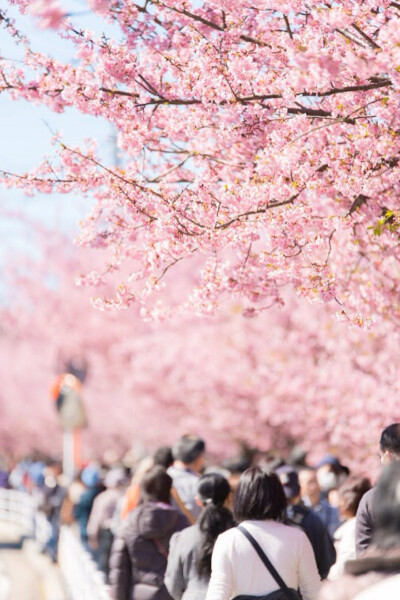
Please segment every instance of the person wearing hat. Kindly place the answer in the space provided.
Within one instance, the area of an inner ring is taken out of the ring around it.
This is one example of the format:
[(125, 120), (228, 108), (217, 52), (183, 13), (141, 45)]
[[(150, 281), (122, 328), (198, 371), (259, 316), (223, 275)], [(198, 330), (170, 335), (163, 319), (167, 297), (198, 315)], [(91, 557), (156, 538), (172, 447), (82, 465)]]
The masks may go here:
[(337, 494), (337, 490), (349, 475), (350, 472), (347, 466), (342, 465), (337, 457), (331, 454), (326, 454), (315, 466), (317, 480), (323, 497), (332, 505), (337, 506), (338, 499)]
[(300, 486), (297, 471), (292, 467), (286, 465), (276, 469), (276, 473), (281, 481), (287, 501), (287, 524), (300, 527), (306, 534), (313, 548), (318, 569), (321, 579), (326, 578), (332, 565), (336, 562), (336, 554), (334, 546), (325, 526), (319, 517), (309, 508), (307, 508), (301, 500), (300, 493)]

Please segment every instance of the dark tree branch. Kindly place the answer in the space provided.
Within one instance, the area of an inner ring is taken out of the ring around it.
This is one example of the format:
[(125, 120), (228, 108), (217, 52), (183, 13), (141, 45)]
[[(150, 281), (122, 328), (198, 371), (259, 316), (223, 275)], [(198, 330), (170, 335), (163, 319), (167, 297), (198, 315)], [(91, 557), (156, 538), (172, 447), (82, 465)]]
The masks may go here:
[(244, 218), (254, 215), (266, 213), (270, 209), (279, 207), (293, 203), (295, 199), (299, 196), (301, 192), (298, 192), (286, 200), (280, 201), (271, 202), (262, 208), (245, 212), (240, 214), (226, 222), (215, 226), (215, 229), (225, 229), (235, 222), (240, 221)]
[[(160, 5), (165, 8), (187, 17), (193, 20), (201, 23), (215, 30), (222, 32), (225, 30), (225, 27), (189, 11), (186, 9), (178, 9), (177, 7), (167, 6), (163, 4), (157, 0), (150, 0), (151, 3)], [(270, 45), (260, 40), (244, 34), (243, 34), (238, 37), (242, 40), (263, 47), (269, 46)]]
[(285, 14), (284, 17), (283, 16), (286, 25), (287, 31), (291, 39), (293, 40), (293, 33), (291, 29), (289, 20), (287, 16)]
[(362, 30), (354, 23), (353, 22), (352, 26), (368, 43), (372, 48), (381, 50), (381, 47), (371, 38)]

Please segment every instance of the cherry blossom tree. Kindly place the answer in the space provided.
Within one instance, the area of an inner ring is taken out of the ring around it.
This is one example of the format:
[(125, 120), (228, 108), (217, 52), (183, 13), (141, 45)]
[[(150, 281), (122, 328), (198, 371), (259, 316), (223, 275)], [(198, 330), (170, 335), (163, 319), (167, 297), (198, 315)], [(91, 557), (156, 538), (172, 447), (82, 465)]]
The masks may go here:
[[(93, 139), (83, 146), (68, 145), (55, 135), (54, 154), (29, 173), (2, 172), (2, 185), (19, 187), (28, 192), (91, 194), (95, 205), (82, 224), (80, 244), (109, 250), (107, 261), (81, 278), (89, 284), (106, 282), (120, 273), (115, 292), (94, 301), (101, 308), (126, 308), (137, 300), (144, 314), (160, 318), (178, 310), (209, 314), (228, 300), (236, 299), (249, 315), (284, 301), (286, 287), (309, 299), (331, 303), (346, 322), (368, 325), (372, 320), (390, 320), (394, 328), (399, 324), (399, 168), (400, 3), (383, 0), (345, 1), (338, 3), (262, 0), (91, 0), (88, 6), (116, 30), (114, 39), (84, 29), (75, 15), (68, 15), (61, 3), (8, 0), (23, 12), (31, 11), (40, 26), (58, 27), (58, 34), (75, 46), (76, 63), (67, 65), (34, 50), (2, 8), (0, 22), (26, 51), (23, 65), (0, 60), (0, 90), (12, 98), (43, 104), (58, 113), (69, 107), (108, 120), (116, 128), (121, 164), (102, 162)], [(174, 285), (171, 274), (181, 262), (190, 264), (194, 276), (184, 295), (162, 304), (162, 287)]]
[[(387, 322), (378, 323), (370, 332), (333, 320), (326, 305), (312, 305), (306, 300), (287, 293), (285, 309), (274, 307), (252, 319), (243, 318), (241, 307), (236, 301), (225, 305), (216, 317), (186, 317), (159, 323), (143, 321), (136, 306), (128, 311), (103, 313), (92, 309), (89, 300), (92, 291), (75, 287), (74, 278), (82, 268), (96, 267), (103, 259), (100, 252), (74, 248), (59, 234), (36, 226), (41, 258), (15, 257), (8, 261), (6, 301), (0, 311), (1, 334), (0, 363), (2, 385), (0, 389), (2, 448), (23, 452), (33, 448), (60, 453), (61, 435), (49, 389), (55, 378), (63, 370), (65, 361), (78, 354), (88, 361), (89, 369), (83, 392), (89, 423), (83, 439), (84, 456), (100, 456), (109, 448), (122, 453), (134, 442), (139, 442), (151, 449), (163, 443), (171, 443), (181, 433), (194, 432), (204, 435), (211, 453), (223, 458), (235, 452), (239, 443), (286, 454), (295, 443), (310, 451), (310, 460), (316, 460), (329, 450), (341, 456), (343, 461), (358, 470), (377, 471), (376, 449), (381, 429), (391, 422), (399, 420), (398, 400), (400, 375), (396, 357), (399, 351), (398, 332)], [(175, 270), (173, 288), (181, 284)]]

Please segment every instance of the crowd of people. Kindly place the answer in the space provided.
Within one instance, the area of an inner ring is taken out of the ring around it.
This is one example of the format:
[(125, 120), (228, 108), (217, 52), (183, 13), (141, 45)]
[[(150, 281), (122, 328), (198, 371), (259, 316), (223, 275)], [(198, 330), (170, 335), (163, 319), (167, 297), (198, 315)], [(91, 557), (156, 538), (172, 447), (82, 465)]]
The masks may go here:
[(7, 474), (3, 468), (0, 484), (31, 492), (39, 509), (45, 513), (51, 526), (52, 534), (43, 549), (53, 560), (57, 561), (57, 541), (60, 524), (66, 524), (75, 529), (87, 551), (92, 554), (110, 587), (113, 600), (247, 600), (256, 597), (263, 600), (343, 600), (380, 598), (380, 588), (388, 600), (400, 597), (400, 422), (384, 428), (378, 445), (383, 472), (374, 488), (368, 478), (348, 470), (335, 455), (327, 455), (314, 465), (308, 465), (306, 453), (295, 452), (286, 459), (248, 453), (217, 466), (205, 465), (206, 447), (204, 440), (192, 435), (181, 436), (172, 447), (162, 446), (151, 456), (145, 457), (130, 470), (122, 463), (105, 467), (94, 463), (86, 465), (67, 487), (62, 480), (61, 464), (56, 461), (21, 461)]

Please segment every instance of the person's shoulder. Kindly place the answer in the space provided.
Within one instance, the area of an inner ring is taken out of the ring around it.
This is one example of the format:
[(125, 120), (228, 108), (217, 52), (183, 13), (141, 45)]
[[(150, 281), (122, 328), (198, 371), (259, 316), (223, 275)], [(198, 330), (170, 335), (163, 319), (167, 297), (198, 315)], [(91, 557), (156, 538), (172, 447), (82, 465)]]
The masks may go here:
[(248, 527), (250, 533), (263, 537), (265, 535), (271, 535), (275, 538), (282, 540), (285, 543), (292, 543), (296, 544), (301, 543), (303, 539), (306, 535), (300, 526), (293, 526), (293, 524), (288, 524), (280, 521), (270, 520), (266, 520), (264, 521), (248, 521)]
[(331, 505), (327, 499), (325, 498), (321, 498), (319, 502), (320, 506), (328, 510), (329, 511), (337, 511), (337, 508)]
[(356, 532), (356, 517), (352, 517), (342, 523), (334, 533), (334, 539), (339, 541), (348, 539), (353, 540), (355, 536)]
[(194, 473), (194, 472), (187, 469), (178, 468), (173, 466), (172, 466), (167, 469), (167, 473), (171, 476), (174, 481), (179, 480), (193, 480), (197, 482), (199, 478), (199, 476)]
[(308, 543), (308, 538), (302, 527), (288, 524), (280, 522), (274, 522), (274, 529), (277, 536), (286, 544), (288, 544), (292, 547), (296, 547), (301, 550), (304, 545)]
[(179, 536), (181, 540), (182, 539), (190, 538), (194, 537), (198, 537), (200, 536), (200, 532), (199, 528), (197, 524), (193, 525), (189, 526), (182, 530), (175, 533), (174, 536), (175, 537)]
[(176, 545), (180, 548), (185, 548), (188, 546), (199, 543), (201, 538), (199, 527), (196, 524), (176, 532), (172, 535), (170, 545)]
[(304, 519), (302, 525), (309, 527), (319, 532), (325, 530), (325, 525), (320, 516), (310, 509), (305, 507), (306, 512), (304, 514)]
[(283, 535), (286, 535), (293, 538), (293, 539), (297, 539), (302, 540), (305, 535), (304, 531), (301, 528), (297, 527), (293, 527), (285, 523), (277, 522), (276, 524), (282, 532)]
[(373, 487), (365, 493), (363, 497), (364, 501), (368, 503), (371, 503), (373, 500), (374, 496), (376, 492), (376, 487)]
[(238, 540), (244, 537), (237, 527), (233, 527), (218, 535), (217, 541), (218, 545), (225, 544), (230, 544), (236, 539)]
[(358, 508), (357, 514), (361, 513), (359, 512), (371, 511), (371, 507), (373, 502), (374, 496), (376, 492), (376, 487), (373, 487), (365, 493), (362, 497)]

